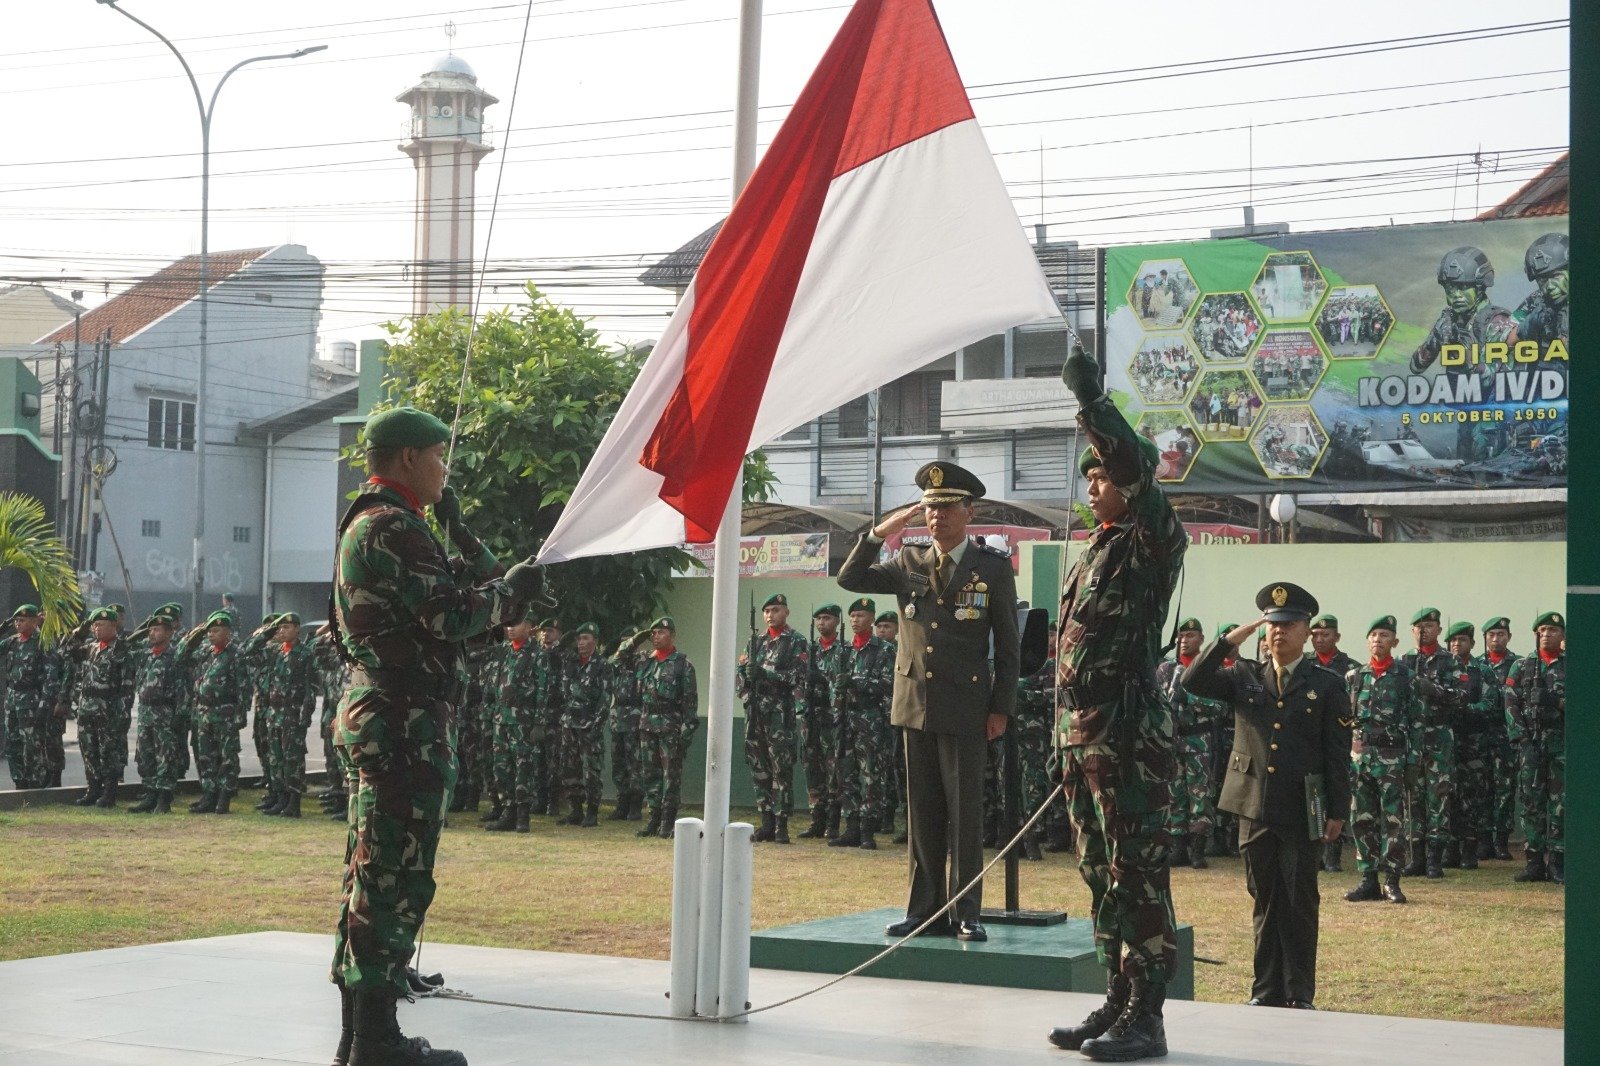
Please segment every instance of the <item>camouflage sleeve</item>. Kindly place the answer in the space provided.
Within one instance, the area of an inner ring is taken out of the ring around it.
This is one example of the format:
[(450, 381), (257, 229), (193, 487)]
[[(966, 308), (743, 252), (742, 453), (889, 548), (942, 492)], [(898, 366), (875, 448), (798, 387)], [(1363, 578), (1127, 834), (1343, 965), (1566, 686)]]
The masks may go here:
[(696, 668), (686, 657), (683, 661), (683, 680), (680, 692), (680, 711), (683, 725), (687, 728), (698, 720), (698, 694)]
[(508, 589), (495, 582), (473, 588), (458, 584), (448, 569), (448, 561), (426, 526), (418, 519), (396, 509), (369, 512), (356, 520), (359, 527), (366, 518), (364, 535), (358, 538), (357, 559), (340, 559), (341, 577), (348, 584), (347, 616), (357, 616), (373, 594), (371, 590), (373, 576), (387, 589), (392, 590), (408, 613), (439, 640), (462, 641), (500, 623), (513, 601)]
[(1503, 707), (1498, 679), (1492, 670), (1476, 662), (1471, 662), (1468, 668), (1476, 673), (1478, 680), (1478, 698), (1470, 703), (1467, 708), (1467, 715), (1478, 729), (1493, 727)]
[(483, 582), (503, 575), (504, 569), (496, 557), (471, 531), (464, 522), (459, 522), (449, 532), (450, 540), (461, 554), (462, 574), (470, 579)]
[(883, 641), (876, 658), (872, 663), (872, 670), (869, 677), (872, 693), (878, 700), (892, 697), (896, 648)]
[(1438, 357), (1442, 347), (1443, 337), (1448, 324), (1449, 311), (1444, 311), (1435, 322), (1428, 335), (1414, 351), (1410, 358), (1409, 369), (1412, 374), (1422, 374)]
[[(1420, 764), (1422, 756), (1424, 705), (1413, 684), (1405, 683), (1399, 687), (1400, 718), (1402, 722), (1406, 739), (1406, 764), (1410, 766)], [(1396, 669), (1404, 669), (1397, 664)]]
[(797, 721), (805, 716), (809, 699), (810, 653), (802, 638), (797, 633), (791, 642), (794, 646), (794, 662), (788, 666), (785, 686), (791, 694)]
[(1518, 743), (1523, 739), (1525, 731), (1525, 706), (1523, 698), (1523, 690), (1526, 686), (1526, 673), (1523, 668), (1525, 660), (1519, 660), (1512, 666), (1504, 687), (1504, 704), (1508, 738), (1513, 743)]
[(1165, 494), (1154, 481), (1159, 459), (1148, 454), (1139, 444), (1140, 439), (1109, 397), (1103, 396), (1079, 409), (1077, 420), (1099, 456), (1113, 484), (1128, 501), (1136, 538), (1136, 552), (1144, 565), (1161, 564), (1187, 545), (1186, 535)]

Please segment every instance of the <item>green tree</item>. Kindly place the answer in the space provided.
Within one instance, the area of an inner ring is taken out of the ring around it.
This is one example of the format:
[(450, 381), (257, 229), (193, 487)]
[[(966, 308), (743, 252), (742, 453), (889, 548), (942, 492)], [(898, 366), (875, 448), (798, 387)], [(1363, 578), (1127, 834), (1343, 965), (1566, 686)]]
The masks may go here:
[(69, 554), (48, 520), (44, 507), (36, 498), (20, 493), (0, 492), (0, 568), (17, 568), (24, 572), (37, 592), (40, 606), (45, 612), (43, 634), (46, 641), (52, 641), (76, 625), (81, 608), (77, 577)]
[[(471, 360), (462, 379), (470, 320), (456, 308), (387, 327), (395, 339), (387, 357), (386, 382), (392, 400), (413, 405), (457, 425), (451, 477), (473, 530), (506, 564), (534, 553), (550, 533), (649, 352), (640, 347), (609, 348), (582, 318), (528, 285), (529, 304), (487, 313), (473, 332)], [(658, 614), (672, 570), (693, 566), (690, 555), (676, 549), (660, 550), (572, 561), (550, 568), (550, 582), (568, 626), (594, 620), (608, 638)], [(766, 500), (776, 480), (759, 452), (746, 462), (745, 500)]]

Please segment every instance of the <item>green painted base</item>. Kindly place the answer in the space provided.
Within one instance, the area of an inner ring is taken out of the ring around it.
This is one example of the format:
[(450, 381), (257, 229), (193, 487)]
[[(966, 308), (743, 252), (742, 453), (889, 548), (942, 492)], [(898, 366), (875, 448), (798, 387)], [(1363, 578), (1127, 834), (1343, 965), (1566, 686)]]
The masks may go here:
[[(920, 937), (865, 972), (866, 976), (1098, 994), (1106, 990), (1105, 970), (1096, 962), (1091, 923), (1083, 918), (1072, 918), (1052, 926), (985, 925), (990, 939), (984, 943), (963, 943), (951, 937)], [(752, 967), (834, 974), (843, 973), (871, 958), (892, 943), (883, 933), (884, 927), (905, 917), (898, 908), (885, 908), (754, 932), (751, 944)], [(1168, 987), (1168, 998), (1192, 1000), (1194, 984), (1194, 939), (1191, 925), (1177, 926), (1177, 972)]]

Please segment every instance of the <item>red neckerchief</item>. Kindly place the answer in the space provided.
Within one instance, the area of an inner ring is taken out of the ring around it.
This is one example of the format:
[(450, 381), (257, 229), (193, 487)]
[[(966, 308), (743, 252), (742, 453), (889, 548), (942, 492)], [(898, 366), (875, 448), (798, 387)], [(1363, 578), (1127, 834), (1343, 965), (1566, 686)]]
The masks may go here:
[(1187, 667), (1194, 661), (1195, 656), (1191, 655), (1186, 656), (1179, 653), (1178, 660), (1182, 666)]
[(286, 641), (281, 644), (283, 654), (287, 656), (291, 653), (294, 646), (293, 642)]
[(1438, 643), (1430, 646), (1424, 645), (1418, 645), (1418, 651), (1421, 655), (1430, 656), (1436, 654), (1440, 649)]
[(34, 634), (24, 635), (19, 633), (19, 642), (26, 642), (32, 638)]
[(866, 646), (871, 638), (871, 634), (861, 633), (853, 635), (853, 647), (858, 650)]
[(777, 629), (775, 629), (769, 626), (767, 631), (768, 635), (771, 639), (778, 639), (787, 628), (787, 626)]
[(837, 640), (837, 636), (832, 637), (819, 637), (819, 643), (821, 648), (824, 652), (830, 650)]
[(1488, 651), (1487, 656), (1493, 665), (1499, 665), (1507, 656), (1507, 652), (1502, 652)]
[(220, 652), (226, 649), (230, 644), (226, 643), (220, 645), (212, 644), (211, 649), (213, 654), (220, 654)]
[(654, 649), (653, 653), (655, 658), (659, 662), (664, 661), (670, 657), (676, 649)]
[(1327, 666), (1338, 653), (1336, 652), (1324, 655), (1323, 653), (1318, 652), (1317, 657), (1322, 666)]
[(163, 655), (170, 645), (170, 642), (159, 646), (151, 646), (150, 651), (151, 655)]
[(591, 656), (585, 655), (580, 654), (580, 666), (586, 665), (589, 660), (590, 660)]
[(98, 646), (99, 650), (104, 651), (108, 647), (110, 642), (104, 641), (99, 641)]
[(1551, 665), (1558, 659), (1562, 657), (1562, 653), (1558, 651), (1554, 652), (1547, 652), (1541, 649), (1538, 652), (1539, 657), (1545, 665)]
[(525, 642), (522, 640), (511, 640), (511, 646), (515, 652), (520, 652)]
[(388, 478), (374, 476), (369, 479), (369, 484), (388, 489), (399, 495), (409, 508), (419, 517), (423, 516), (423, 508), (419, 498), (408, 486)]
[(1382, 660), (1375, 658), (1369, 658), (1369, 665), (1376, 677), (1381, 678), (1394, 661), (1392, 654)]

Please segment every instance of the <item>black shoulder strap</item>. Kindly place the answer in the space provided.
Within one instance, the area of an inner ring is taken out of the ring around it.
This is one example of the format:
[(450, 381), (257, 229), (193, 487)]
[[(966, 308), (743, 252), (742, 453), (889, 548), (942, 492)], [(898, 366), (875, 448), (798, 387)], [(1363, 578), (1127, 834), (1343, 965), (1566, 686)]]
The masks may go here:
[(353, 499), (337, 525), (334, 568), (328, 604), (328, 623), (333, 646), (341, 661), (352, 667), (360, 665), (345, 647), (336, 605), (337, 590), (339, 582), (340, 551), (343, 535), (358, 517), (367, 510), (393, 503), (380, 494), (373, 492), (363, 492)]

